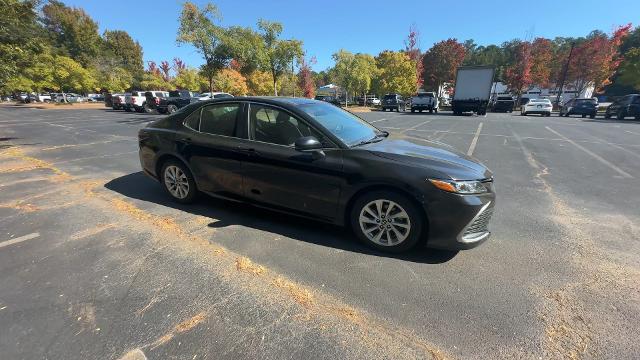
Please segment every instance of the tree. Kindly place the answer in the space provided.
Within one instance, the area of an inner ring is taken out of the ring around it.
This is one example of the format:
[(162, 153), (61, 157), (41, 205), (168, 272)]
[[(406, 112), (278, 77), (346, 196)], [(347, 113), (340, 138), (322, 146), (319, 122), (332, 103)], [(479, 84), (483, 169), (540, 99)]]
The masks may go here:
[(551, 71), (552, 69), (550, 65), (553, 63), (553, 53), (552, 44), (550, 40), (543, 38), (537, 38), (532, 42), (531, 49), (531, 65), (530, 69), (531, 83), (541, 88), (549, 88), (551, 81)]
[(621, 65), (619, 69), (619, 80), (621, 84), (630, 86), (637, 90), (640, 90), (640, 48), (631, 48), (627, 50), (624, 60)]
[(411, 60), (408, 55), (402, 52), (383, 51), (375, 58), (376, 66), (378, 70), (378, 74), (376, 78), (376, 86), (377, 92), (381, 94), (388, 93), (399, 93), (403, 95), (408, 96), (415, 92), (416, 76), (414, 63)]
[(165, 90), (169, 90), (173, 89), (172, 85), (168, 82), (157, 72), (145, 71), (142, 78), (140, 82), (140, 87), (144, 89)]
[(312, 71), (311, 66), (317, 62), (314, 56), (308, 62), (303, 56), (299, 61), (298, 85), (302, 90), (304, 97), (309, 98), (314, 98), (316, 86)]
[[(158, 68), (159, 69), (162, 76), (165, 81), (169, 81), (171, 78), (171, 66), (168, 61), (164, 60), (163, 60)], [(182, 69), (177, 70), (178, 71)]]
[[(134, 79), (130, 72), (126, 69), (121, 67), (116, 67), (109, 68), (109, 71), (103, 72), (99, 72), (97, 80), (97, 84), (100, 89), (106, 90), (112, 92), (123, 92), (132, 87)], [(143, 76), (140, 81), (144, 80), (144, 74)]]
[(52, 80), (53, 90), (59, 91), (64, 93), (70, 91), (87, 92), (96, 90), (96, 82), (91, 73), (74, 60), (68, 57), (62, 56), (54, 56), (52, 67), (53, 67)]
[(138, 42), (133, 40), (129, 34), (125, 31), (119, 30), (110, 31), (108, 30), (103, 33), (104, 43), (104, 47), (106, 54), (102, 55), (112, 56), (115, 58), (117, 66), (127, 70), (133, 77), (140, 78), (144, 70), (143, 57), (142, 48)]
[(231, 26), (226, 33), (226, 46), (233, 59), (237, 71), (245, 76), (255, 70), (267, 68), (265, 53), (265, 44), (260, 34), (249, 28), (237, 26)]
[(461, 65), (464, 60), (466, 51), (464, 46), (455, 39), (450, 39), (436, 43), (433, 47), (428, 50), (423, 57), (424, 79), (425, 89), (430, 88), (436, 90), (439, 97), (441, 86), (446, 82), (454, 82), (457, 68)]
[(247, 76), (248, 93), (255, 96), (264, 96), (272, 94), (273, 90), (273, 80), (270, 72), (265, 71), (255, 70)]
[(419, 33), (414, 23), (410, 28), (408, 36), (405, 42), (405, 52), (414, 63), (416, 68), (416, 73), (417, 79), (416, 88), (418, 89), (422, 88), (424, 80), (423, 79), (423, 69), (422, 56), (421, 52), (419, 48)]
[(619, 49), (622, 42), (625, 37), (629, 32), (631, 24), (619, 27), (614, 31), (610, 37), (600, 32), (593, 32), (586, 40), (575, 46), (568, 68), (567, 78), (573, 85), (578, 93), (580, 93), (589, 86), (593, 86), (597, 89), (610, 83), (610, 79), (620, 65), (622, 58), (619, 53)]
[(532, 58), (531, 43), (523, 41), (521, 41), (515, 46), (513, 63), (506, 69), (504, 78), (505, 82), (509, 89), (511, 91), (517, 94), (517, 98), (516, 103), (519, 104), (520, 99), (522, 92), (526, 91), (532, 84), (532, 78), (531, 74), (532, 64)]
[(222, 70), (217, 73), (214, 79), (214, 85), (215, 89), (220, 91), (229, 93), (235, 96), (246, 95), (248, 92), (247, 82), (245, 77), (239, 72), (235, 70), (227, 68)]
[(203, 56), (205, 63), (201, 67), (201, 74), (207, 78), (209, 86), (209, 90), (213, 92), (213, 80), (216, 73), (227, 65), (231, 58), (228, 47), (223, 43), (226, 39), (226, 32), (224, 28), (215, 24), (222, 19), (217, 8), (213, 3), (206, 4), (202, 9), (198, 8), (194, 3), (187, 1), (183, 5), (177, 39), (177, 44), (189, 44), (195, 47), (198, 52)]
[(206, 86), (206, 80), (203, 79), (200, 73), (196, 69), (187, 67), (179, 71), (173, 80), (173, 84), (176, 88), (181, 89), (187, 90), (198, 91), (204, 86)]
[(37, 0), (4, 0), (0, 14), (0, 90), (6, 91), (27, 90), (27, 88), (23, 88), (28, 80), (23, 71), (32, 66), (37, 54), (42, 53), (46, 47), (44, 39), (40, 36), (42, 32), (38, 25), (36, 12)]
[(258, 22), (258, 27), (261, 31), (261, 34), (264, 45), (264, 58), (268, 68), (271, 73), (273, 80), (273, 85), (274, 95), (278, 96), (277, 89), (277, 84), (279, 79), (289, 68), (293, 63), (294, 59), (299, 58), (303, 56), (302, 46), (302, 42), (295, 40), (283, 40), (279, 38), (283, 30), (282, 24), (261, 19)]
[(66, 55), (86, 67), (95, 59), (99, 52), (102, 44), (102, 40), (98, 32), (98, 25), (82, 8), (68, 7), (61, 2), (56, 0), (50, 0), (42, 9), (43, 16), (42, 20), (46, 30), (48, 30), (55, 45), (55, 48), (61, 50), (63, 55)]

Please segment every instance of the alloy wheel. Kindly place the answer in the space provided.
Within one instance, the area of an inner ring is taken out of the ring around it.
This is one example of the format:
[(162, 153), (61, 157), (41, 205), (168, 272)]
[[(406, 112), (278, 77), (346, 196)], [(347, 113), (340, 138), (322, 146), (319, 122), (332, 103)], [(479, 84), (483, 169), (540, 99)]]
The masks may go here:
[(189, 182), (187, 177), (183, 170), (178, 167), (174, 165), (170, 165), (165, 168), (164, 176), (164, 180), (166, 187), (171, 194), (173, 196), (179, 199), (184, 199), (188, 196), (189, 192)]
[(408, 213), (397, 203), (390, 200), (383, 199), (379, 199), (370, 202), (361, 209), (359, 217), (359, 224), (363, 233), (369, 240), (378, 245), (385, 246), (395, 246), (405, 241), (409, 235), (411, 230), (411, 222)]

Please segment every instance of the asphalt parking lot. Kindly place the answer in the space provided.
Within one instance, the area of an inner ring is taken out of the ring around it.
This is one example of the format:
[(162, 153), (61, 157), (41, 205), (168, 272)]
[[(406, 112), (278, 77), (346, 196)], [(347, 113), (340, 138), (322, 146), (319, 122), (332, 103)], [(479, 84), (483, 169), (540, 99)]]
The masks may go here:
[(137, 130), (159, 116), (104, 110), (46, 110), (0, 107), (0, 350), (4, 359), (126, 358), (130, 359), (273, 358), (638, 358), (640, 312), (640, 121), (487, 114), (483, 117), (380, 112), (360, 113), (363, 118), (383, 129), (417, 141), (440, 141), (479, 159), (494, 172), (498, 199), (491, 227), (493, 237), (479, 248), (454, 254), (420, 250), (407, 255), (391, 256), (363, 248), (343, 229), (211, 199), (189, 206), (173, 204), (158, 184), (141, 174), (137, 151)]

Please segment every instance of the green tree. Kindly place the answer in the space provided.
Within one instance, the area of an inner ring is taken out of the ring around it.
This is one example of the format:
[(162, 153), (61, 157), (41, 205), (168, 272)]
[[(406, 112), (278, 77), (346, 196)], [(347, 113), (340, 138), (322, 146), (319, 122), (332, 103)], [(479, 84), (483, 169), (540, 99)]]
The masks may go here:
[(82, 8), (68, 7), (61, 2), (56, 0), (50, 0), (42, 9), (43, 16), (42, 21), (49, 33), (56, 49), (61, 50), (61, 54), (70, 57), (84, 66), (88, 66), (96, 57), (99, 53), (102, 44), (102, 40), (98, 32), (98, 25)]
[(263, 96), (270, 95), (273, 90), (273, 80), (270, 72), (265, 71), (255, 70), (247, 76), (248, 94), (255, 96)]
[(173, 80), (173, 84), (176, 88), (181, 89), (195, 91), (200, 91), (204, 84), (206, 87), (206, 82), (198, 71), (198, 70), (193, 68), (187, 67), (179, 71)]
[(381, 94), (390, 93), (397, 93), (408, 96), (414, 93), (416, 89), (416, 79), (415, 65), (411, 60), (407, 54), (401, 52), (383, 51), (375, 58), (378, 71), (378, 75), (375, 81), (375, 91)]
[(233, 26), (226, 30), (225, 43), (228, 52), (237, 63), (238, 71), (245, 76), (259, 69), (263, 69), (267, 66), (265, 56), (264, 43), (261, 36), (255, 31), (249, 28), (237, 26)]
[(216, 73), (227, 65), (231, 58), (230, 48), (224, 43), (227, 39), (226, 29), (217, 24), (221, 19), (218, 9), (214, 4), (208, 3), (201, 9), (192, 2), (187, 1), (183, 5), (182, 11), (180, 17), (180, 26), (178, 31), (177, 40), (178, 45), (185, 44), (191, 44), (202, 55), (205, 61), (201, 68), (201, 73), (207, 78), (209, 86), (209, 90), (213, 92), (213, 80)]
[(258, 27), (261, 31), (261, 35), (264, 43), (264, 58), (266, 65), (272, 76), (273, 80), (273, 85), (274, 95), (278, 95), (277, 83), (279, 79), (292, 65), (294, 60), (303, 56), (302, 42), (297, 40), (283, 40), (279, 38), (283, 30), (282, 24), (261, 19), (258, 23)]
[(85, 92), (94, 91), (96, 88), (96, 81), (90, 72), (73, 59), (65, 56), (54, 56), (52, 65), (53, 69), (51, 82), (53, 86), (53, 90), (64, 92), (72, 91)]
[(103, 33), (104, 43), (104, 52), (103, 56), (111, 56), (115, 59), (117, 66), (127, 70), (134, 78), (140, 78), (144, 70), (143, 57), (143, 53), (141, 45), (136, 40), (135, 42), (126, 31), (118, 30), (109, 31), (108, 30)]
[(115, 66), (109, 69), (109, 71), (101, 72), (97, 74), (97, 83), (99, 88), (105, 90), (112, 92), (123, 92), (129, 89), (133, 86), (134, 79), (130, 72), (124, 68)]
[[(343, 49), (332, 55), (336, 65), (332, 69), (336, 81), (347, 93), (347, 99), (349, 94), (360, 93), (366, 94), (371, 88), (373, 79), (377, 74), (376, 60), (371, 55), (365, 54), (353, 54)], [(403, 57), (411, 60), (407, 54), (403, 52)]]
[(25, 70), (32, 66), (37, 54), (41, 53), (46, 49), (46, 45), (37, 22), (37, 15), (36, 8), (38, 0), (2, 0), (0, 15), (0, 90), (5, 91), (28, 90), (32, 84), (25, 75)]
[(624, 59), (619, 69), (619, 75), (618, 79), (621, 84), (630, 86), (637, 90), (640, 90), (640, 48), (631, 48), (627, 50), (627, 51)]
[(145, 71), (140, 82), (140, 87), (144, 89), (161, 90), (169, 90), (173, 88), (171, 84), (164, 79), (162, 75), (158, 72), (149, 71)]

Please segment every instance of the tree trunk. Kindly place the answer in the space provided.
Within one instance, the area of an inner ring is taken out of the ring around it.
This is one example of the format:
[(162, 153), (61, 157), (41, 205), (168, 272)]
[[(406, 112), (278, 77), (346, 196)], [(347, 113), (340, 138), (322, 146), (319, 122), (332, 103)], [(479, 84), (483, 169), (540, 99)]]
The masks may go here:
[(209, 90), (212, 94), (213, 92), (213, 78), (214, 78), (213, 76), (209, 76), (208, 80), (209, 86)]
[(277, 80), (275, 76), (273, 78), (273, 82), (274, 96), (278, 96), (277, 87)]

